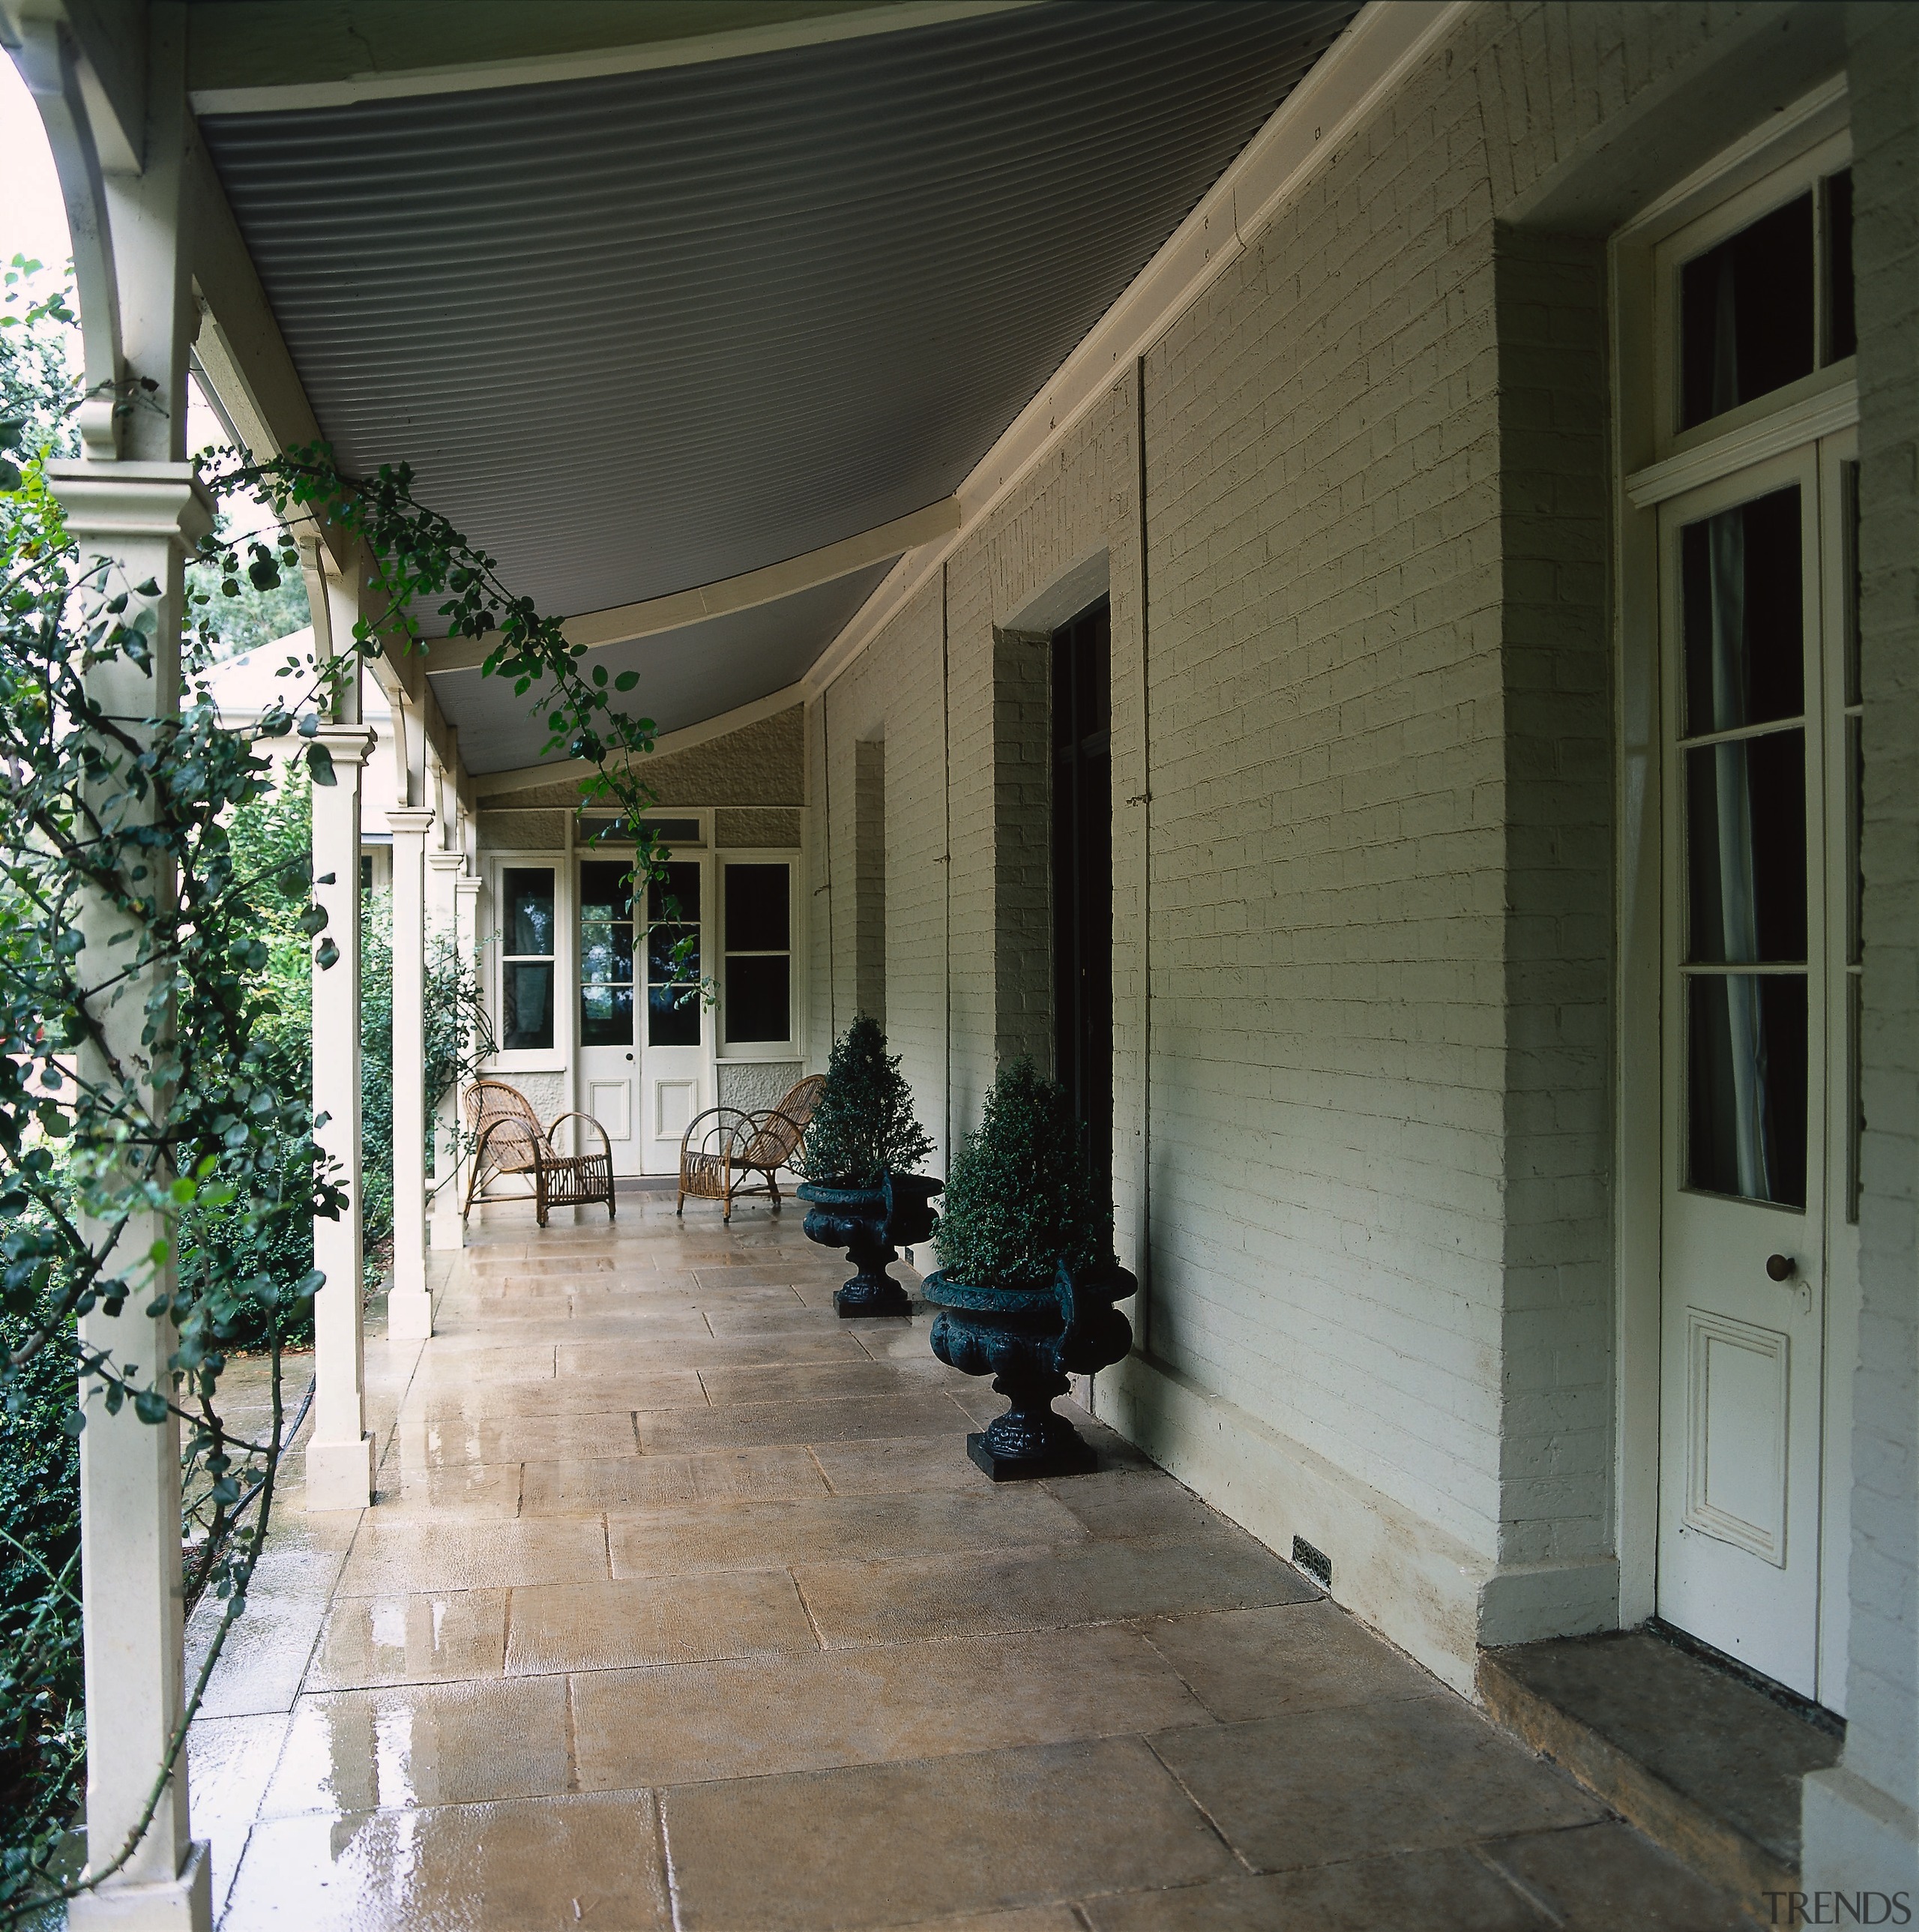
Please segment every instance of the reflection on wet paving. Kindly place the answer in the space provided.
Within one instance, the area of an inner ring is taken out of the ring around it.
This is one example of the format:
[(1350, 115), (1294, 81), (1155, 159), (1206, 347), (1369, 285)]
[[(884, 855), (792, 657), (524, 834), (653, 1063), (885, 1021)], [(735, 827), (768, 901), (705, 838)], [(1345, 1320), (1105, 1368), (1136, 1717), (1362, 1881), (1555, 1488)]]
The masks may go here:
[(307, 1516), (294, 1486), (191, 1746), (194, 1830), (211, 1840), (221, 1926), (530, 1932), (532, 1928), (973, 1928), (1026, 1932), (1116, 1927), (1543, 1928), (1620, 1923), (1702, 1932), (1738, 1924), (1721, 1901), (1336, 1607), (1312, 1583), (1084, 1416), (1101, 1469), (1045, 1484), (994, 1486), (965, 1458), (964, 1437), (1000, 1401), (931, 1357), (925, 1320), (840, 1322), (829, 1297), (845, 1272), (802, 1240), (797, 1216), (743, 1208), (734, 1227), (644, 1195), (538, 1234), (526, 1209), (496, 1207), (460, 1255), (436, 1257), (436, 1334), (424, 1346), (368, 1340), (370, 1408), (380, 1450), (376, 1504), (364, 1512)]

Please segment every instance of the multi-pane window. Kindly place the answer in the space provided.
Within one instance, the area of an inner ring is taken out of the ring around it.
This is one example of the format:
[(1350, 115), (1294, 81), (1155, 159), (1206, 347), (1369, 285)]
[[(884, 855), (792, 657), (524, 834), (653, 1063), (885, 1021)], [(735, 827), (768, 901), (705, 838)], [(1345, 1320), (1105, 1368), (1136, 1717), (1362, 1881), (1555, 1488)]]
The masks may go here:
[(785, 862), (727, 862), (724, 871), (724, 1040), (729, 1046), (787, 1042), (793, 1036), (790, 868)]
[(505, 1051), (550, 1050), (554, 1046), (555, 920), (555, 872), (550, 868), (507, 867), (501, 874), (503, 918), (501, 1046)]
[(631, 867), (623, 861), (591, 861), (580, 865), (580, 957), (581, 1046), (632, 1046), (634, 950), (631, 893)]
[(646, 940), (648, 1024), (646, 1042), (652, 1046), (699, 1046), (701, 1040), (700, 923), (701, 916), (700, 866), (697, 861), (669, 862), (664, 884), (656, 878), (649, 880), (647, 890), (648, 927)]
[(1842, 170), (1684, 262), (1678, 272), (1681, 363), (1680, 428), (1690, 428), (1852, 355), (1857, 346), (1852, 288), (1852, 188), (1850, 171)]

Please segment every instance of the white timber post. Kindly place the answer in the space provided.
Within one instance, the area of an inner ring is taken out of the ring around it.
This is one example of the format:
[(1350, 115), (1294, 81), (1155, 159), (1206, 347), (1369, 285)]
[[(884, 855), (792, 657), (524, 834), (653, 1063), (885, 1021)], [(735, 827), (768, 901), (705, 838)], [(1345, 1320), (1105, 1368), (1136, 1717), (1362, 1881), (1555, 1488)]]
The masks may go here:
[[(154, 580), (160, 586), (149, 670), (118, 658), (87, 673), (88, 694), (127, 728), (178, 715), (184, 558), (212, 522), (214, 505), (185, 459), (187, 355), (195, 323), (182, 237), (181, 184), (187, 130), (183, 9), (155, 4), (147, 14), (141, 118), (130, 127), (83, 83), (82, 56), (58, 21), (23, 20), (16, 57), (46, 125), (67, 206), (82, 296), (85, 399), (79, 414), (85, 458), (49, 466), (49, 479), (85, 566), (104, 560), (110, 595)], [(86, 1420), (80, 1446), (82, 1621), (88, 1749), (85, 1816), (89, 1869), (103, 1870), (140, 1834), (119, 1868), (68, 1906), (70, 1925), (205, 1932), (211, 1921), (208, 1847), (190, 1840), (187, 1769), (183, 1751), (160, 1781), (184, 1711), (179, 1425), (141, 1422), (130, 1402), (109, 1415), (99, 1389), (82, 1388)], [(170, 1262), (112, 1318), (96, 1307), (80, 1323), (81, 1340), (133, 1378), (164, 1382), (178, 1336), (170, 1319), (144, 1310), (173, 1286)], [(142, 1042), (154, 976), (147, 970), (102, 1015), (103, 1045), (82, 1049), (82, 1064), (106, 1052), (131, 1070), (149, 1066), (152, 1050)], [(86, 952), (103, 970), (126, 956), (127, 918), (103, 902), (82, 910)], [(136, 1213), (122, 1232), (108, 1267), (118, 1273), (163, 1236), (158, 1216)], [(157, 881), (163, 902), (173, 888), (170, 871)], [(164, 1101), (149, 1084), (148, 1105)]]
[(392, 1103), (394, 1214), (393, 1275), (388, 1301), (388, 1334), (394, 1340), (424, 1340), (432, 1334), (431, 1303), (426, 1276), (425, 1130), (425, 847), (436, 815), (430, 808), (418, 806), (391, 808), (385, 814), (392, 833), (391, 949)]
[(313, 739), (331, 754), (335, 782), (313, 785), (311, 834), (315, 901), (328, 914), (328, 922), (314, 944), (316, 956), (331, 942), (337, 953), (329, 968), (314, 964), (312, 999), (313, 1102), (316, 1115), (325, 1118), (315, 1136), (349, 1198), (340, 1217), (314, 1222), (315, 1266), (326, 1278), (315, 1298), (315, 1408), (306, 1462), (306, 1507), (310, 1512), (362, 1508), (371, 1501), (375, 1445), (365, 1424), (361, 1144), (360, 780), (372, 738), (356, 722), (321, 725)]
[[(463, 1198), (457, 1140), (459, 1098), (457, 1081), (445, 1091), (433, 1097), (435, 1138), (434, 1184), (430, 1217), (430, 1246), (435, 1250), (459, 1250), (465, 1246), (465, 1224), (460, 1212)], [(461, 965), (470, 960), (470, 950), (460, 944), (457, 908), (457, 889), (466, 861), (460, 850), (436, 850), (426, 854), (428, 878), (427, 924), (433, 940), (445, 939)]]

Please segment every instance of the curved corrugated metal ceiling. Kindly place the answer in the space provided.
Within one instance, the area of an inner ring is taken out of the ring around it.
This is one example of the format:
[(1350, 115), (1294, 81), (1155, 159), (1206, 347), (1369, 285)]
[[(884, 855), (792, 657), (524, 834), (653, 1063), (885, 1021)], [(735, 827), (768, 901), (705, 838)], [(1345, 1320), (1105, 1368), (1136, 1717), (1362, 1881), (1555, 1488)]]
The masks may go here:
[(319, 419), (349, 466), (411, 460), (427, 499), (500, 558), (508, 580), (548, 610), (568, 614), (646, 598), (801, 554), (949, 494), (1341, 30), (1356, 9), (1321, 0), (1053, 0), (1048, 4), (931, 28), (664, 70), (318, 110), (209, 117), (205, 136)]

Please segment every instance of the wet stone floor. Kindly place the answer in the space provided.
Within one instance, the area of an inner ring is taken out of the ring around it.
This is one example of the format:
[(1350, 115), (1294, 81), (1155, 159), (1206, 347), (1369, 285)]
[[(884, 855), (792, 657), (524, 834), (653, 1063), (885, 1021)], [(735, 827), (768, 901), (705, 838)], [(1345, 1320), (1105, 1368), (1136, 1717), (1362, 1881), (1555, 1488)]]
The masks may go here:
[(1046, 1484), (993, 1485), (966, 1460), (964, 1438), (1003, 1405), (931, 1357), (925, 1319), (841, 1322), (830, 1298), (847, 1270), (802, 1240), (798, 1214), (742, 1205), (728, 1231), (709, 1205), (626, 1195), (612, 1228), (598, 1212), (541, 1233), (519, 1206), (495, 1207), (463, 1253), (434, 1258), (442, 1292), (431, 1342), (389, 1345), (376, 1321), (366, 1350), (379, 1496), (367, 1511), (307, 1515), (292, 1487), (190, 1743), (193, 1832), (211, 1840), (223, 1932), (266, 1928), (685, 1929), (935, 1927), (952, 1932), (1144, 1932), (1144, 1928), (1495, 1932), (1628, 1927), (1704, 1932), (1743, 1924), (1723, 1900), (1325, 1598), (1317, 1586), (1082, 1414), (1101, 1468)]

